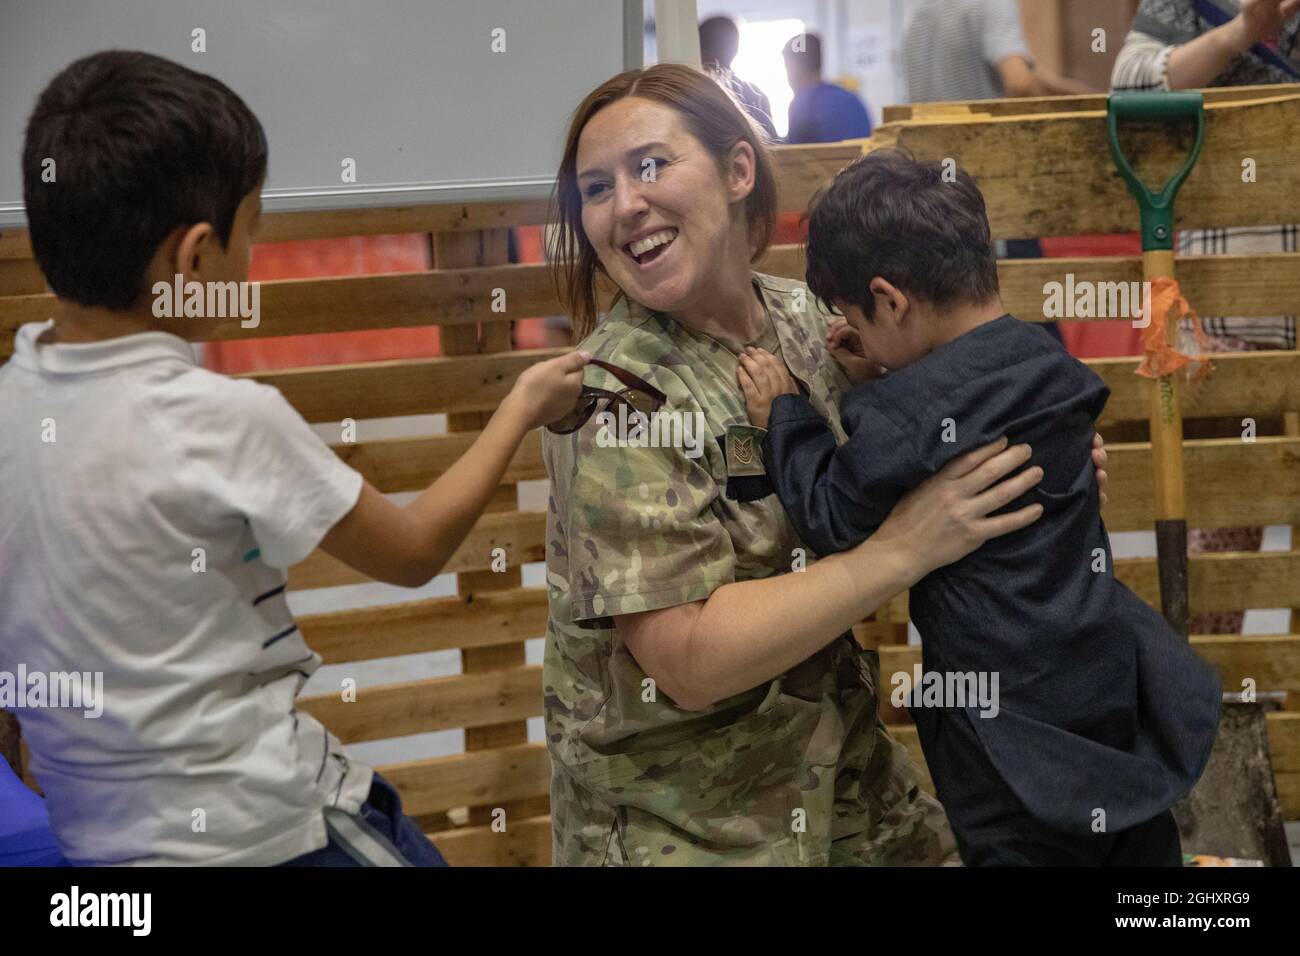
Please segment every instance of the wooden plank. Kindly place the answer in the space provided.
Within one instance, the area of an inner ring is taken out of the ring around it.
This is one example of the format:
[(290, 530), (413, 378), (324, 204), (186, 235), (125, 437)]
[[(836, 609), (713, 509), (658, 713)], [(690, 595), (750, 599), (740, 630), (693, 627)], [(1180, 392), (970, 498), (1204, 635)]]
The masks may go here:
[[(1300, 553), (1292, 551), (1272, 552), (1228, 552), (1192, 555), (1189, 559), (1189, 600), (1193, 613), (1200, 613), (1286, 606), (1300, 601)], [(1159, 592), (1155, 558), (1118, 559), (1115, 563), (1115, 576), (1154, 608), (1159, 606)]]
[[(1300, 819), (1300, 713), (1270, 713), (1267, 718), (1267, 724), (1272, 763), (1283, 818), (1289, 820)], [(889, 733), (906, 747), (919, 771), (918, 783), (926, 792), (934, 794), (933, 782), (928, 771), (915, 726), (910, 724), (889, 727)]]
[(411, 816), (420, 816), (465, 806), (499, 806), (510, 801), (546, 797), (549, 792), (551, 773), (549, 754), (544, 744), (534, 743), (459, 754), (445, 757), (389, 765), (376, 768), (401, 794), (404, 811)]
[[(1203, 315), (1268, 316), (1300, 312), (1300, 253), (1278, 253), (1274, 254), (1176, 257), (1176, 269), (1182, 290), (1196, 310)], [(1043, 287), (1050, 282), (1066, 283), (1066, 274), (1073, 273), (1075, 282), (1142, 282), (1141, 257), (1072, 257), (998, 261), (998, 272), (1002, 299), (1007, 311), (1026, 321), (1043, 322), (1055, 319), (1044, 314), (1047, 295)], [(758, 265), (759, 271), (803, 281), (806, 265), (800, 245), (773, 246)]]
[(317, 422), (397, 416), (438, 412), (468, 412), (494, 409), (526, 367), (567, 351), (563, 349), (541, 349), (488, 355), (403, 360), (297, 369), (239, 375), (277, 387), (308, 421)]
[[(346, 462), (358, 471), (381, 492), (393, 492), (422, 490), (444, 473), (469, 448), (480, 433), (476, 431), (428, 437), (383, 439), (367, 442), (337, 444), (330, 447)], [(502, 479), (504, 484), (546, 478), (541, 448), (541, 433), (538, 429), (526, 436)]]
[(506, 830), (499, 833), (486, 826), (475, 826), (435, 832), (428, 834), (451, 866), (550, 866), (552, 859), (552, 833), (549, 815), (539, 815), (512, 822), (508, 820)]
[(19, 228), (0, 229), (0, 259), (32, 259), (33, 255), (27, 230)]
[[(507, 261), (508, 236), (504, 230), (434, 235), (435, 264), (443, 268), (484, 267)], [(443, 339), (444, 352), (447, 356), (504, 352), (512, 347), (510, 327), (499, 323), (480, 323), (476, 329), (461, 326)], [(522, 666), (526, 663), (525, 647), (522, 642), (516, 644), (461, 648), (462, 672), (467, 675), (497, 673)], [(527, 722), (514, 721), (486, 726), (470, 727), (465, 730), (465, 749), (469, 752), (526, 744), (528, 740)], [(457, 592), (467, 599), (479, 592), (491, 592), (519, 587), (522, 582), (520, 562), (514, 561), (491, 572), (468, 572), (457, 575)], [(500, 822), (492, 818), (499, 812), (505, 812), (507, 819), (531, 816), (546, 810), (544, 805), (511, 802), (501, 807), (469, 806), (468, 815), (470, 825), (484, 825)], [(455, 432), (481, 429), (487, 424), (487, 413), (451, 414), (448, 419), (448, 430)], [(517, 509), (517, 493), (514, 485), (505, 485), (498, 490), (485, 509), (489, 512)]]
[(521, 225), (541, 224), (548, 220), (549, 199), (499, 202), (482, 202), (431, 204), (326, 210), (273, 212), (264, 215), (255, 239), (259, 243), (335, 238), (358, 235), (475, 231)]
[[(1271, 254), (1191, 256), (1175, 257), (1179, 285), (1193, 308), (1201, 315), (1268, 316), (1300, 313), (1300, 253)], [(1141, 283), (1143, 275), (1140, 257), (1088, 257), (1084, 258), (1050, 258), (998, 261), (998, 274), (1003, 303), (1007, 311), (1026, 321), (1048, 321), (1072, 316), (1045, 315), (1048, 297), (1045, 287), (1048, 283), (1060, 283), (1064, 293), (1068, 275), (1073, 275), (1074, 288), (1081, 288), (1077, 283)], [(1103, 316), (1079, 317), (1079, 321), (1123, 318), (1127, 315), (1109, 314)], [(1126, 288), (1124, 298), (1131, 298), (1134, 312), (1141, 309), (1141, 295), (1129, 296)], [(1123, 303), (1106, 294), (1107, 309)], [(1102, 293), (1109, 293), (1109, 287), (1102, 286)]]
[[(545, 513), (520, 511), (497, 514), (485, 514), (440, 573), (458, 573), (490, 570), (492, 562), (491, 552), (495, 547), (505, 548), (508, 563), (513, 565), (544, 560)], [(365, 583), (370, 579), (322, 551), (318, 550), (289, 570), (289, 588), (297, 590)]]
[[(210, 333), (193, 337), (195, 341), (245, 340), (279, 336), (436, 325), (444, 326), (481, 321), (498, 321), (549, 314), (558, 311), (558, 302), (545, 265), (505, 265), (492, 268), (278, 280), (259, 283), (259, 324), (254, 328), (244, 328), (238, 318), (219, 323)], [(49, 318), (55, 301), (52, 294), (14, 295), (0, 299), (0, 335), (9, 337), (20, 324)]]
[[(1185, 419), (1227, 416), (1252, 417), (1259, 421), (1280, 416), (1288, 409), (1300, 406), (1300, 353), (1285, 351), (1214, 354), (1212, 358), (1214, 371), (1208, 379), (1193, 386), (1184, 386), (1181, 393), (1183, 415)], [(1086, 364), (1110, 386), (1111, 394), (1099, 423), (1103, 427), (1122, 421), (1146, 421), (1149, 380), (1135, 375), (1141, 359), (1134, 357), (1085, 360)]]
[(1300, 819), (1300, 713), (1271, 713), (1266, 720), (1271, 760), (1283, 818), (1289, 820)]
[(547, 596), (545, 588), (517, 588), (494, 592), (481, 592), (468, 597), (454, 596), (301, 616), (296, 620), (307, 644), (329, 664), (445, 650), (513, 643), (545, 635), (547, 624)]
[[(211, 335), (196, 337), (195, 341), (247, 340), (274, 336), (480, 322), (499, 322), (563, 312), (545, 264), (524, 264), (411, 273), (261, 282), (259, 327), (244, 329), (237, 320), (220, 324)], [(1176, 259), (1180, 284), (1194, 307), (1204, 315), (1272, 316), (1300, 311), (1300, 252), (1253, 255), (1191, 256)], [(1141, 282), (1141, 262), (1137, 257), (1090, 257), (999, 261), (998, 268), (1003, 301), (1008, 311), (1027, 321), (1046, 321), (1044, 286), (1051, 281), (1064, 284), (1069, 273), (1076, 283)], [(54, 297), (48, 294), (5, 294), (0, 289), (0, 356), (11, 354), (14, 330), (26, 322), (46, 320), (52, 312)], [(760, 271), (803, 281), (805, 266), (800, 245), (774, 246), (759, 264)], [(34, 265), (0, 259), (0, 283), (5, 266)]]
[(1225, 692), (1240, 692), (1247, 688), (1246, 680), (1253, 681), (1256, 692), (1284, 690), (1293, 696), (1300, 692), (1300, 634), (1283, 635), (1212, 635), (1194, 636), (1191, 640), (1197, 651), (1219, 670)]
[(46, 288), (43, 275), (34, 260), (26, 259), (0, 259), (0, 296), (32, 295), (44, 293)]
[(298, 699), (298, 707), (320, 720), (345, 743), (389, 738), (448, 729), (481, 727), (515, 720), (522, 721), (542, 713), (542, 667), (524, 666), (508, 669), (362, 688), (357, 691), (356, 701), (344, 701), (338, 692)]
[[(885, 105), (882, 112), (883, 123), (903, 122), (929, 115), (953, 114), (958, 111), (995, 116), (1022, 116), (1034, 114), (1103, 111), (1107, 109), (1107, 93), (1062, 96), (947, 101), (931, 103)], [(1275, 84), (1201, 89), (1207, 103), (1241, 102), (1294, 94), (1294, 88), (1286, 84)]]
[(833, 178), (839, 170), (857, 158), (861, 152), (861, 146), (855, 143), (842, 144), (823, 144), (811, 149), (805, 146), (792, 146), (776, 147), (772, 150), (774, 167), (778, 184), (778, 207), (781, 212), (802, 212), (806, 210), (813, 195)]
[[(1235, 439), (1202, 439), (1185, 441), (1183, 446), (1188, 508), (1187, 520), (1189, 528), (1211, 528), (1292, 524), (1300, 521), (1300, 439), (1285, 437), (1261, 437), (1250, 443)], [(1150, 443), (1108, 443), (1109, 501), (1102, 514), (1109, 531), (1150, 530), (1154, 525), (1152, 497), (1153, 484)]]
[[(1022, 117), (999, 117), (886, 124), (875, 130), (869, 149), (898, 144), (926, 161), (952, 158), (977, 181), (985, 197), (993, 233), (998, 239), (1134, 231), (1138, 223), (1137, 207), (1111, 165), (1105, 112), (1090, 111)], [(1178, 196), (1176, 228), (1225, 227), (1300, 221), (1300, 154), (1295, 150), (1293, 130), (1300, 125), (1300, 93), (1243, 103), (1210, 103), (1206, 108), (1206, 140), (1200, 159)], [(1156, 125), (1125, 131), (1125, 147), (1139, 174), (1149, 181), (1163, 181), (1184, 157), (1190, 144), (1190, 131), (1175, 131)], [(1248, 157), (1257, 163), (1258, 182), (1242, 183), (1242, 160)]]

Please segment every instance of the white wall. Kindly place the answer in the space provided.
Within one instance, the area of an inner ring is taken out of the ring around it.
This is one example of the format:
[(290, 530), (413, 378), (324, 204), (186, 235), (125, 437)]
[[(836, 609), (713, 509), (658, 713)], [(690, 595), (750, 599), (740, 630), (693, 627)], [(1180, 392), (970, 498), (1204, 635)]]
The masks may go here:
[[(112, 47), (150, 51), (223, 80), (245, 99), (264, 125), (270, 145), (270, 168), (264, 197), (268, 210), (443, 201), (543, 198), (550, 193), (569, 113), (589, 90), (624, 68), (624, 7), (613, 0), (548, 0), (544, 3), (486, 0), (429, 3), (425, 0), (221, 0), (1, 0), (0, 11), (0, 225), (22, 225), (20, 151), (26, 119), (40, 90), (59, 70), (81, 56)], [(355, 179), (343, 179), (344, 160), (355, 161)], [(192, 31), (202, 29), (203, 45), (195, 44)]]

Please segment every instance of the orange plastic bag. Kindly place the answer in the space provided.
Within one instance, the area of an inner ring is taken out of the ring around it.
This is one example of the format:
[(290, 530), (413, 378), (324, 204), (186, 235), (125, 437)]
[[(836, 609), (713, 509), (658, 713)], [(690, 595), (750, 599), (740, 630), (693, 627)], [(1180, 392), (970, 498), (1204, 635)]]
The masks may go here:
[[(1160, 378), (1187, 367), (1189, 381), (1196, 382), (1210, 375), (1212, 366), (1207, 354), (1208, 340), (1199, 317), (1182, 294), (1176, 279), (1168, 275), (1150, 280), (1150, 322), (1142, 331), (1143, 359), (1136, 373), (1151, 379)], [(1168, 344), (1166, 334), (1167, 322), (1179, 323), (1175, 346)], [(1180, 326), (1183, 319), (1189, 320), (1190, 334)]]

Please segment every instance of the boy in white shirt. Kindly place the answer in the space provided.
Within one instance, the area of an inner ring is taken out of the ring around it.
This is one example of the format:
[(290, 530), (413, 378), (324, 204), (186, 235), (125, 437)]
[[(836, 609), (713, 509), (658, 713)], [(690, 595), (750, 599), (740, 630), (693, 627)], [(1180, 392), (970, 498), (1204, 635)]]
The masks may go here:
[(276, 389), (208, 372), (196, 364), (186, 338), (201, 338), (224, 318), (155, 318), (153, 284), (246, 282), (268, 152), (261, 125), (240, 98), (219, 81), (150, 54), (113, 51), (78, 60), (50, 81), (29, 119), (23, 152), (24, 196), (34, 255), (57, 299), (52, 321), (20, 327), (12, 360), (0, 368), (0, 489), (0, 674), (103, 677), (95, 708), (54, 706), (34, 695), (16, 710), (62, 851), (76, 864), (439, 865), (442, 857), (401, 809), (395, 790), (369, 768), (347, 759), (338, 740), (293, 701), (321, 660), (305, 643), (285, 602), (286, 569), (318, 548), (379, 581), (415, 587), (437, 574), (476, 522), (526, 432), (568, 414), (578, 399), (586, 353), (570, 353), (525, 371), (467, 453), (409, 506), (397, 507), (330, 451)]

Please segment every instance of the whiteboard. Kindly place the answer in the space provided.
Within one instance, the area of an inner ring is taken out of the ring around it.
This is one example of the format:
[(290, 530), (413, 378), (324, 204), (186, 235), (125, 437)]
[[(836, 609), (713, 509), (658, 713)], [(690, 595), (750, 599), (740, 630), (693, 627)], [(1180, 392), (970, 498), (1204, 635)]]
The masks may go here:
[[(24, 225), (20, 160), (26, 119), (42, 87), (65, 66), (83, 55), (111, 48), (146, 50), (221, 79), (243, 98), (263, 123), (271, 151), (263, 204), (269, 210), (543, 198), (550, 193), (569, 116), (587, 92), (624, 68), (640, 65), (643, 23), (641, 0), (119, 0), (5, 0), (0, 6), (0, 228)], [(206, 52), (193, 51), (195, 29), (203, 29)], [(355, 160), (355, 182), (344, 182), (345, 160)]]

